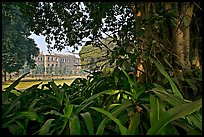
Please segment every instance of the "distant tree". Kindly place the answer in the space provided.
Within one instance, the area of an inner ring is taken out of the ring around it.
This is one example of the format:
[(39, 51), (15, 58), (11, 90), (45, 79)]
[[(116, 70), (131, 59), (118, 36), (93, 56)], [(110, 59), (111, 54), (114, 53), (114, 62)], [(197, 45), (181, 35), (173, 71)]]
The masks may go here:
[(71, 70), (70, 69), (69, 74), (72, 75), (73, 71)]
[(59, 75), (62, 76), (62, 70), (63, 69), (59, 68)]
[(62, 75), (66, 75), (67, 73), (67, 69), (65, 65), (63, 68), (62, 66)]
[(31, 69), (31, 77), (33, 78), (35, 75), (36, 70), (35, 69)]
[(27, 62), (24, 63), (26, 64), (24, 64), (22, 69), (21, 70), (21, 75), (26, 73), (29, 72), (31, 71), (29, 70), (31, 70), (27, 64)]
[(51, 67), (47, 67), (46, 70), (47, 74), (50, 75), (51, 75), (52, 72)]
[(115, 46), (116, 48), (116, 44), (111, 42), (111, 39), (109, 38), (105, 38), (107, 39), (102, 39), (100, 43), (94, 45), (92, 44), (84, 46), (79, 53), (82, 67), (84, 70), (95, 71), (103, 69), (103, 68), (112, 67), (110, 64), (110, 62), (111, 56), (110, 51), (112, 51)]
[(57, 75), (58, 77), (59, 73), (59, 67), (56, 66), (55, 69), (55, 75)]
[(39, 73), (42, 77), (44, 74), (45, 70), (44, 65), (40, 65), (38, 66), (39, 68)]

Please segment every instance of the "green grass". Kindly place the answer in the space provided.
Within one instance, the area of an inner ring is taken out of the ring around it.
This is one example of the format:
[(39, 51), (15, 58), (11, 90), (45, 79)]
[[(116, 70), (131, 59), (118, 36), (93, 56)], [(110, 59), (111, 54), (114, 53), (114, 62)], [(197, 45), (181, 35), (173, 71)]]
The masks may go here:
[[(42, 81), (43, 80), (40, 80), (36, 81), (22, 81), (19, 83), (20, 84), (16, 86), (16, 89), (26, 89), (32, 86), (33, 85), (37, 84), (41, 82), (42, 82)], [(62, 86), (63, 84), (64, 83), (65, 83), (69, 85), (73, 82), (74, 78), (73, 79), (69, 79), (59, 80), (54, 80), (57, 85), (61, 84)], [(9, 86), (12, 82), (13, 81), (9, 81), (7, 82), (3, 82), (2, 85), (2, 89), (3, 89)], [(44, 80), (43, 83), (39, 86), (40, 88), (42, 84), (46, 84), (50, 81), (52, 80), (46, 80), (45, 82)]]

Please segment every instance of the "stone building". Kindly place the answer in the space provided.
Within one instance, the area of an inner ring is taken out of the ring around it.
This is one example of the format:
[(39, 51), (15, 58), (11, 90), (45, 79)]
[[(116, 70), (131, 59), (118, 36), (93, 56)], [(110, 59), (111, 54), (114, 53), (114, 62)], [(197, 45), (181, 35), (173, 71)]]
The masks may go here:
[(42, 51), (35, 59), (36, 63), (36, 68), (37, 74), (43, 73), (45, 75), (57, 75), (61, 74), (66, 75), (78, 75), (79, 73), (80, 68), (79, 65), (79, 58), (78, 58), (73, 55), (54, 54), (44, 55)]

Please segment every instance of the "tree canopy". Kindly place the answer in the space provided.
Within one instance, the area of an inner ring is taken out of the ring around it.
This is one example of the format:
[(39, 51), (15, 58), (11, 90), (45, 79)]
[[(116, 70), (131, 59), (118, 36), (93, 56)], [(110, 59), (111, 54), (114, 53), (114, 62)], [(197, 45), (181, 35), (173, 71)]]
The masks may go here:
[[(89, 39), (84, 46), (92, 44), (95, 47), (101, 47), (106, 46), (107, 50), (109, 48), (107, 44), (102, 44), (101, 40), (108, 37), (111, 39), (109, 44), (112, 42), (117, 45), (113, 50), (109, 50), (110, 58), (109, 62), (111, 66), (115, 63), (116, 67), (134, 68), (134, 74), (140, 77), (139, 81), (144, 82), (151, 82), (158, 81), (162, 82), (162, 75), (158, 76), (156, 67), (150, 58), (156, 59), (160, 63), (175, 77), (182, 78), (179, 80), (183, 81), (183, 78), (179, 77), (178, 76), (185, 71), (193, 71), (202, 68), (202, 62), (201, 61), (202, 53), (200, 49), (202, 37), (201, 34), (202, 20), (200, 2), (174, 2), (170, 3), (166, 2), (22, 2), (17, 2), (13, 4), (18, 7), (29, 27), (31, 31), (38, 35), (44, 35), (48, 44), (48, 47), (60, 50), (67, 46), (71, 46), (75, 49), (83, 45), (84, 37)], [(51, 46), (51, 42), (55, 42), (53, 46)]]
[(25, 19), (24, 15), (20, 12), (20, 8), (14, 4), (12, 3), (2, 3), (2, 8), (3, 6), (2, 13), (2, 45), (3, 43), (2, 50), (2, 60), (3, 70), (10, 73), (19, 71), (25, 63), (26, 61), (30, 67), (30, 68), (34, 68), (35, 64), (34, 57), (38, 55), (39, 51), (39, 49), (35, 43), (34, 39), (29, 38), (30, 34), (30, 29), (25, 20)]
[[(82, 40), (85, 38), (89, 38), (91, 43), (95, 44), (99, 44), (101, 39), (105, 37), (111, 37), (113, 41), (117, 41), (118, 48), (112, 52), (113, 58), (113, 62), (117, 61), (120, 55), (125, 55), (131, 58), (130, 63), (136, 66), (135, 59), (139, 57), (143, 53), (147, 55), (151, 54), (159, 58), (163, 58), (160, 53), (170, 54), (177, 59), (177, 65), (181, 64), (178, 58), (181, 58), (182, 64), (185, 56), (189, 56), (189, 42), (181, 44), (188, 49), (186, 50), (175, 48), (175, 52), (172, 47), (174, 46), (179, 47), (179, 41), (175, 35), (181, 35), (179, 31), (187, 37), (188, 30), (192, 23), (196, 23), (194, 25), (201, 26), (200, 3), (191, 2), (185, 3), (180, 3), (176, 2), (172, 3), (160, 2), (151, 2), (147, 3), (143, 2), (89, 2), (34, 2), (30, 3), (28, 2), (24, 3), (18, 3), (22, 13), (26, 16), (32, 31), (36, 34), (41, 34), (46, 36), (46, 42), (48, 43), (48, 47), (55, 48), (60, 50), (67, 46), (73, 46), (75, 50), (80, 46), (82, 46)], [(54, 40), (55, 43), (53, 47), (49, 44)], [(126, 52), (127, 48), (131, 50), (134, 54), (130, 52)], [(194, 31), (200, 33), (199, 27)], [(186, 63), (189, 64), (189, 59), (186, 59)], [(159, 51), (154, 50), (159, 48)], [(182, 52), (180, 57), (180, 51)], [(184, 51), (186, 55), (183, 55)], [(172, 54), (173, 52), (176, 56)]]

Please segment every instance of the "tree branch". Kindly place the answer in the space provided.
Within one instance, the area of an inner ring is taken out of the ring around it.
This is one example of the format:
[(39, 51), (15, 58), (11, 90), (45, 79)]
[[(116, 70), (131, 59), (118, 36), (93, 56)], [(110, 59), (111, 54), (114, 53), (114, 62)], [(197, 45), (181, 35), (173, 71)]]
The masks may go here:
[(103, 46), (109, 50), (109, 51), (113, 52), (113, 50), (112, 50), (106, 45), (98, 38), (99, 42), (103, 45), (105, 45)]

